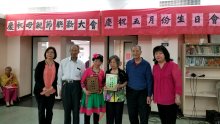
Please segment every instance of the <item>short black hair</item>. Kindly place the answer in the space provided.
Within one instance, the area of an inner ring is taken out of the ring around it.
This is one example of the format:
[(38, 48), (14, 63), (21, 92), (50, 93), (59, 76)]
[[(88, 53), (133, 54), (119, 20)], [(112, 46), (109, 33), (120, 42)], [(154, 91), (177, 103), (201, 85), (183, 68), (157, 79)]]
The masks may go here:
[(46, 54), (51, 48), (53, 50), (54, 54), (54, 58), (52, 59), (56, 59), (57, 55), (56, 49), (53, 47), (52, 46), (48, 47), (45, 51), (44, 56), (46, 60)]
[(155, 64), (158, 64), (158, 62), (155, 57), (155, 53), (159, 51), (160, 51), (164, 54), (166, 62), (172, 61), (174, 60), (170, 58), (170, 54), (166, 48), (167, 47), (165, 47), (162, 45), (154, 47), (153, 51), (153, 55), (154, 59), (153, 60)]
[(120, 58), (116, 55), (112, 55), (109, 59), (109, 65), (110, 63), (114, 58), (118, 67), (119, 67), (120, 63)]
[(103, 61), (103, 56), (100, 54), (94, 54), (92, 60), (92, 61), (96, 61), (94, 60), (99, 59), (102, 63)]

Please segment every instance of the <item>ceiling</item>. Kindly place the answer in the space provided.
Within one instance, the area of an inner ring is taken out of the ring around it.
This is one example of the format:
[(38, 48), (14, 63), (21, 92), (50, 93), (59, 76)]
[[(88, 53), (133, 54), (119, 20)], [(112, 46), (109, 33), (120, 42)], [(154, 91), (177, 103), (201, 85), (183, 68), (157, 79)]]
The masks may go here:
[[(35, 13), (56, 12), (70, 12), (85, 11), (104, 10), (125, 9), (135, 9), (154, 8), (158, 8), (159, 6), (160, 1), (165, 1), (163, 0), (23, 0), (18, 2), (17, 0), (1, 0), (0, 9), (0, 18), (5, 18), (1, 16), (1, 14), (5, 15), (6, 14), (28, 13)], [(220, 0), (209, 0), (201, 0), (201, 5), (220, 5)], [(178, 0), (173, 0), (176, 1)]]
[(159, 0), (110, 0), (61, 0), (24, 0), (17, 2), (17, 0), (6, 0), (3, 2), (1, 2), (0, 7), (0, 13), (4, 14), (23, 13), (30, 13), (35, 12), (33, 13), (40, 12), (67, 12), (84, 11), (103, 10), (122, 9), (126, 9), (143, 8), (147, 8), (152, 7), (153, 4), (155, 8), (156, 6), (154, 5), (159, 5)]

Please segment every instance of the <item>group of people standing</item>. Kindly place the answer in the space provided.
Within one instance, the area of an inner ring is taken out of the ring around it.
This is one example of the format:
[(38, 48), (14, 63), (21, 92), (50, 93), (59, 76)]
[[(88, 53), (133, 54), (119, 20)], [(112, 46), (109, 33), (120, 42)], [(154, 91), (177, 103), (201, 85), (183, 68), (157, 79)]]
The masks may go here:
[[(79, 45), (73, 45), (70, 49), (71, 56), (62, 60), (59, 64), (53, 60), (57, 57), (55, 47), (48, 47), (44, 53), (45, 60), (38, 63), (35, 72), (35, 80), (36, 82), (34, 92), (38, 105), (39, 124), (51, 124), (53, 114), (52, 110), (54, 105), (55, 95), (60, 95), (63, 101), (64, 113), (64, 124), (75, 124), (79, 124), (79, 112), (84, 114), (84, 124), (90, 124), (90, 116), (93, 115), (93, 124), (98, 124), (100, 119), (100, 113), (106, 112), (106, 124), (122, 124), (122, 118), (125, 99), (127, 99), (127, 103), (129, 119), (131, 124), (148, 124), (148, 120), (151, 109), (150, 106), (152, 99), (157, 103), (160, 117), (162, 124), (176, 124), (176, 119), (177, 107), (180, 103), (180, 97), (182, 93), (182, 89), (181, 72), (177, 64), (173, 62), (167, 49), (163, 46), (156, 46), (153, 51), (154, 61), (155, 64), (152, 70), (149, 63), (141, 57), (142, 52), (141, 47), (137, 45), (132, 47), (132, 51), (133, 59), (129, 60), (126, 65), (126, 72), (119, 68), (120, 64), (120, 60), (118, 56), (114, 55), (109, 58), (110, 69), (105, 72), (100, 68), (103, 63), (103, 56), (100, 54), (94, 54), (92, 58), (93, 63), (92, 66), (86, 69), (84, 63), (78, 59), (79, 49)], [(111, 91), (106, 88), (105, 83), (106, 74), (114, 74), (118, 76), (118, 79), (115, 91)], [(90, 77), (96, 77), (98, 80), (98, 84), (99, 88), (98, 92), (90, 92), (87, 87), (87, 79)], [(57, 83), (61, 88), (60, 94), (57, 94)], [(71, 112), (72, 114), (72, 120), (71, 117)]]

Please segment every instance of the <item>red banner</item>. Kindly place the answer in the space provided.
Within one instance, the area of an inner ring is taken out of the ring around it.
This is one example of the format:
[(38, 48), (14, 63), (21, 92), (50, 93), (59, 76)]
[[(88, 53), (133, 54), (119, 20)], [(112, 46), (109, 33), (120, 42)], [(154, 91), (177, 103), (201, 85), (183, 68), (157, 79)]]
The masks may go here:
[(125, 10), (114, 10), (102, 11), (100, 15), (100, 11), (85, 12), (63, 13), (34, 14), (26, 14), (6, 15), (6, 28), (5, 34), (8, 36), (96, 36), (101, 35), (105, 36), (132, 35), (161, 35), (184, 34), (220, 34), (220, 4), (215, 6), (200, 6), (180, 7), (176, 7), (153, 9), (147, 9)]
[(220, 34), (220, 5), (214, 6), (201, 6), (179, 7), (162, 8), (156, 9), (150, 9), (128, 10), (115, 10), (103, 11), (101, 12), (102, 16), (101, 21), (102, 19), (102, 35), (106, 36), (117, 35), (157, 35), (180, 34)]
[(93, 11), (89, 12), (84, 12), (64, 13), (57, 13), (37, 14), (23, 14), (7, 15), (6, 18), (6, 28), (5, 32), (6, 36), (96, 36), (100, 35), (100, 11)]

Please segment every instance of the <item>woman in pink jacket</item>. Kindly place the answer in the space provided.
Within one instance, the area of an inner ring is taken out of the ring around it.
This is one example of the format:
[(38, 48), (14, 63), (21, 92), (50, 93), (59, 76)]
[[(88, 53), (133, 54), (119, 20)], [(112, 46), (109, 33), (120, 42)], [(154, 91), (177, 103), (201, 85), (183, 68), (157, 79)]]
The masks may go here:
[[(93, 124), (99, 124), (99, 117), (100, 113), (104, 113), (106, 111), (104, 99), (103, 93), (103, 89), (105, 81), (105, 74), (103, 70), (102, 71), (101, 66), (103, 62), (103, 56), (100, 54), (94, 54), (92, 59), (93, 63), (92, 67), (86, 69), (82, 77), (81, 82), (81, 86), (83, 90), (82, 98), (81, 103), (80, 112), (83, 113), (84, 113), (84, 124), (90, 124), (90, 116), (93, 115)], [(91, 85), (90, 86), (87, 84), (92, 82), (87, 82), (89, 78), (92, 78), (90, 77), (97, 78), (98, 82), (98, 92), (92, 92), (88, 89)]]
[(161, 45), (162, 46), (156, 46), (153, 50), (154, 61), (155, 65), (153, 67), (154, 88), (154, 102), (157, 103), (160, 119), (162, 124), (176, 124), (177, 109), (177, 105), (181, 104), (180, 97), (182, 93), (182, 82), (181, 71), (177, 64), (173, 62), (168, 51), (165, 47)]

